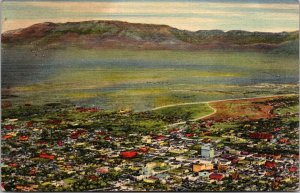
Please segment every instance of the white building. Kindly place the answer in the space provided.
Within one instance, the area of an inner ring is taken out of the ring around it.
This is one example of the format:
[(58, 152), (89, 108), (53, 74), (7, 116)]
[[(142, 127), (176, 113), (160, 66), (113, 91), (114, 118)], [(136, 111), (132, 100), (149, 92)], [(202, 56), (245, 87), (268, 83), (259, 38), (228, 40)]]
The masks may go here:
[(211, 146), (210, 144), (204, 144), (201, 148), (201, 155), (204, 159), (205, 158), (209, 159), (214, 157), (214, 150)]

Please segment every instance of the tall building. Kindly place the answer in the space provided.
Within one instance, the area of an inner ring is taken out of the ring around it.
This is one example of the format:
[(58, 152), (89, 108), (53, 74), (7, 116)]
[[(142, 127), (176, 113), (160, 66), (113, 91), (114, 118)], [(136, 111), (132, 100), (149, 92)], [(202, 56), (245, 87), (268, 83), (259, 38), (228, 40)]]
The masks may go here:
[(201, 148), (201, 155), (204, 159), (205, 158), (209, 159), (214, 157), (214, 150), (211, 146), (210, 144), (204, 144)]

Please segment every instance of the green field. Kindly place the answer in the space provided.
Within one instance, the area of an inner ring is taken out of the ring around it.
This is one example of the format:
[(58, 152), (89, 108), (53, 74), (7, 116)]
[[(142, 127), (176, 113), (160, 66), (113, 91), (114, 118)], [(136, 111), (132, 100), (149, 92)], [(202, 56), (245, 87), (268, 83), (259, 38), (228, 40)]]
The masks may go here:
[[(47, 60), (37, 57), (30, 57), (30, 53), (12, 50), (7, 56), (11, 60), (14, 52), (28, 56), (20, 62), (16, 56), (16, 61), (12, 62), (4, 58), (3, 63), (3, 70), (13, 74), (16, 84), (10, 87), (9, 94), (19, 96), (7, 99), (15, 102), (41, 104), (47, 102), (71, 102), (81, 105), (96, 105), (108, 110), (131, 109), (142, 111), (165, 105), (190, 102), (206, 101), (233, 98), (237, 98), (289, 93), (297, 93), (298, 69), (298, 60), (297, 56), (276, 55), (253, 52), (202, 52), (168, 51), (100, 50), (89, 50), (70, 48), (71, 49), (49, 51), (45, 53)], [(31, 65), (30, 72), (25, 71), (29, 69), (25, 67), (19, 76), (20, 64)], [(2, 85), (12, 80), (4, 77)]]
[(287, 113), (299, 113), (299, 105), (295, 105), (288, 107), (284, 108), (280, 108), (275, 110), (274, 113), (283, 115)]
[(177, 117), (176, 118), (187, 121), (197, 119), (212, 113), (214, 112), (213, 110), (208, 104), (204, 103), (202, 104), (196, 104), (180, 105), (168, 107), (161, 108), (153, 111), (154, 114), (163, 116), (171, 118)]

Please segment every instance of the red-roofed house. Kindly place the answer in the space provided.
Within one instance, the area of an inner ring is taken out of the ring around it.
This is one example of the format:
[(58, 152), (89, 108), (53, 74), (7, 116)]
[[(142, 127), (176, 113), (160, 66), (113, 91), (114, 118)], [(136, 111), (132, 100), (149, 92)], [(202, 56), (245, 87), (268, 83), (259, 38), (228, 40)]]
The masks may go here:
[(209, 178), (212, 180), (216, 180), (221, 181), (224, 177), (224, 175), (222, 174), (217, 173), (213, 173), (209, 175)]
[(127, 159), (133, 158), (137, 156), (137, 152), (135, 151), (124, 151), (126, 152), (121, 152), (120, 154), (122, 158), (126, 158)]
[(24, 135), (23, 135), (19, 137), (19, 140), (24, 141), (26, 141), (30, 138), (28, 136)]
[(291, 172), (295, 172), (299, 169), (295, 166), (293, 166), (289, 168), (289, 171)]
[(193, 137), (195, 135), (192, 133), (188, 133), (184, 135), (187, 137)]
[(282, 138), (278, 140), (280, 141), (278, 142), (283, 143), (287, 143), (288, 142), (288, 138)]
[(139, 151), (145, 153), (149, 151), (149, 148), (145, 147), (139, 147)]
[(271, 140), (273, 137), (273, 135), (269, 133), (262, 133), (257, 132), (253, 133), (250, 133), (250, 137), (256, 139), (266, 139)]
[(162, 140), (166, 138), (165, 136), (161, 135), (157, 136), (156, 135), (156, 140)]
[(41, 158), (53, 160), (55, 157), (56, 156), (44, 153), (40, 153), (39, 157)]
[(15, 163), (9, 163), (8, 165), (11, 167), (15, 167), (19, 164)]
[(58, 140), (57, 143), (58, 146), (63, 146), (63, 141), (62, 140)]
[(4, 125), (3, 127), (8, 130), (13, 130), (13, 125)]
[(26, 123), (27, 127), (32, 127), (33, 125), (34, 124), (30, 121)]
[(265, 163), (265, 167), (268, 168), (272, 168), (276, 167), (276, 163), (271, 161), (266, 161)]
[(6, 140), (7, 139), (9, 139), (13, 137), (12, 135), (4, 135), (2, 138)]

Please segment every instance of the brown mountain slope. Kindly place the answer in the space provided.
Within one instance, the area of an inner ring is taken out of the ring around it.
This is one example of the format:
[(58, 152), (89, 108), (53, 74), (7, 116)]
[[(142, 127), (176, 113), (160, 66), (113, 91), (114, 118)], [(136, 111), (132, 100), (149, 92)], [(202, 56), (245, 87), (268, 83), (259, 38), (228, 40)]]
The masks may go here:
[(58, 48), (72, 46), (77, 46), (87, 48), (121, 48), (144, 49), (178, 49), (189, 50), (212, 49), (228, 49), (251, 50), (272, 50), (277, 49), (290, 42), (298, 41), (298, 31), (294, 32), (269, 33), (263, 32), (251, 32), (235, 30), (226, 32), (218, 30), (202, 30), (194, 32), (176, 29), (166, 25), (158, 25), (130, 23), (118, 21), (86, 21), (84, 22), (52, 23), (49, 22), (36, 24), (26, 28), (6, 32), (2, 34), (2, 42), (5, 46), (28, 45), (36, 47)]

